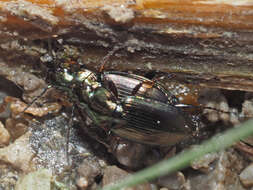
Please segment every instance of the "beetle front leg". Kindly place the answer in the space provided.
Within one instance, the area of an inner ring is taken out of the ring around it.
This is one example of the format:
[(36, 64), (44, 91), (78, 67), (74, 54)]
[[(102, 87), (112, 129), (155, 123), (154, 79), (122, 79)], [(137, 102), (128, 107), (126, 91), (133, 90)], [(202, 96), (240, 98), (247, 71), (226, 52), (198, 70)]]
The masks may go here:
[(87, 104), (83, 103), (80, 102), (81, 107), (84, 111), (85, 110), (86, 115), (91, 119), (94, 124), (94, 125), (99, 126), (101, 126), (105, 124), (110, 125), (108, 126), (115, 124), (123, 124), (124, 122), (124, 121), (120, 119), (116, 119), (112, 117), (99, 114), (98, 113), (91, 110)]
[(86, 123), (86, 125), (88, 126), (84, 127), (84, 129), (88, 135), (99, 142), (104, 145), (109, 149), (110, 149), (110, 145), (108, 145), (105, 141), (105, 139), (100, 137), (97, 132), (99, 131), (104, 133), (107, 136), (111, 131), (111, 126), (115, 125), (115, 124), (119, 125), (124, 125), (125, 121), (108, 116), (106, 116), (99, 114), (96, 112), (92, 111), (88, 105), (80, 102), (78, 108), (78, 109), (81, 113), (80, 114), (83, 119)]

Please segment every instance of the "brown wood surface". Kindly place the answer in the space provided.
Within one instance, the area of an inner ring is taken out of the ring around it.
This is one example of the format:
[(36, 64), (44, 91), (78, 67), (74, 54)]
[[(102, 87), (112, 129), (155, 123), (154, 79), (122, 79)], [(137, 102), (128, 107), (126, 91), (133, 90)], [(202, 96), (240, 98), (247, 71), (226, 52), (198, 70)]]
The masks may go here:
[[(195, 0), (121, 0), (68, 0), (64, 1), (42, 0), (19, 0), (15, 1), (5, 0), (0, 0), (0, 57), (9, 60), (14, 60), (9, 56), (15, 54), (22, 57), (25, 55), (28, 60), (39, 59), (42, 53), (31, 48), (29, 52), (24, 46), (29, 47), (29, 43), (35, 40), (55, 40), (60, 38), (69, 43), (81, 46), (85, 49), (84, 60), (93, 57), (99, 60), (115, 47), (121, 48), (106, 67), (107, 69), (124, 70), (157, 70), (182, 74), (191, 82), (210, 87), (237, 90), (253, 91), (253, 0), (203, 0), (199, 1)], [(13, 46), (14, 41), (20, 45)], [(90, 63), (95, 67), (94, 63)]]

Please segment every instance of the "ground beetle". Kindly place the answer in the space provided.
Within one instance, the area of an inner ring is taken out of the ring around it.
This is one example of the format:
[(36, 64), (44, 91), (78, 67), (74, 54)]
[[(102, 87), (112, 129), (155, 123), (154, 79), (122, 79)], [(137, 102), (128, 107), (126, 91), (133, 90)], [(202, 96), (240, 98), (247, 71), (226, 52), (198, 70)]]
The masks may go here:
[(146, 144), (166, 146), (164, 145), (173, 145), (190, 136), (195, 130), (188, 113), (176, 106), (180, 104), (178, 99), (164, 88), (160, 83), (151, 80), (144, 77), (124, 72), (108, 71), (110, 72), (102, 72), (97, 74), (89, 70), (83, 68), (73, 69), (76, 65), (65, 65), (58, 68), (59, 76), (67, 82), (78, 96), (80, 102), (89, 105), (87, 106), (83, 105), (83, 108), (90, 119), (98, 126), (102, 123), (110, 123), (105, 130), (113, 132), (119, 136), (130, 140)]

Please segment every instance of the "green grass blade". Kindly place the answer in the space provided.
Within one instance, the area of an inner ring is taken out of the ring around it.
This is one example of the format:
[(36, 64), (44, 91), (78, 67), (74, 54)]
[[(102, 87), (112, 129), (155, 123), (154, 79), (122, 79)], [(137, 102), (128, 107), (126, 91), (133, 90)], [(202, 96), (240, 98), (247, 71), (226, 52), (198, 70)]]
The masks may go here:
[(101, 190), (119, 190), (128, 187), (136, 185), (158, 177), (187, 167), (193, 161), (203, 156), (207, 153), (218, 151), (230, 146), (237, 141), (244, 138), (249, 136), (249, 135), (253, 134), (253, 120), (250, 120), (237, 127), (229, 130), (222, 134), (217, 135), (206, 141), (201, 145), (197, 147), (187, 150), (168, 160), (164, 160), (153, 166), (138, 172), (134, 174), (115, 184), (106, 186)]

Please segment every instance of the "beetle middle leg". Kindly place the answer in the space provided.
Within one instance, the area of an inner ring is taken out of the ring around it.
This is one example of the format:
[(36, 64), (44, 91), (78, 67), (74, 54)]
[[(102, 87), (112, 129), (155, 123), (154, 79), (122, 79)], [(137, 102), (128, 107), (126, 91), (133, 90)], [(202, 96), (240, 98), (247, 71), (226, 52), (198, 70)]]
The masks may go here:
[(148, 80), (140, 82), (138, 85), (136, 85), (132, 92), (132, 96), (135, 96), (141, 88), (145, 86), (145, 88), (150, 89), (152, 89), (156, 83), (157, 83), (163, 78), (167, 75), (167, 78), (170, 79), (174, 77), (176, 75), (172, 74), (169, 74), (164, 72), (152, 71), (153, 72), (149, 72), (143, 76), (150, 80)]
[(111, 148), (110, 145), (105, 142), (105, 139), (100, 137), (97, 132), (100, 129), (101, 132), (105, 133), (105, 135), (109, 134), (111, 132), (110, 129), (106, 128), (106, 126), (118, 125), (124, 125), (125, 123), (126, 122), (120, 119), (116, 119), (112, 117), (99, 114), (90, 109), (90, 108), (87, 104), (80, 102), (77, 107), (78, 109), (79, 114), (83, 121), (85, 121), (85, 125), (90, 126), (88, 127), (84, 127), (85, 132), (91, 137), (97, 141), (102, 144), (107, 148), (109, 149)]

